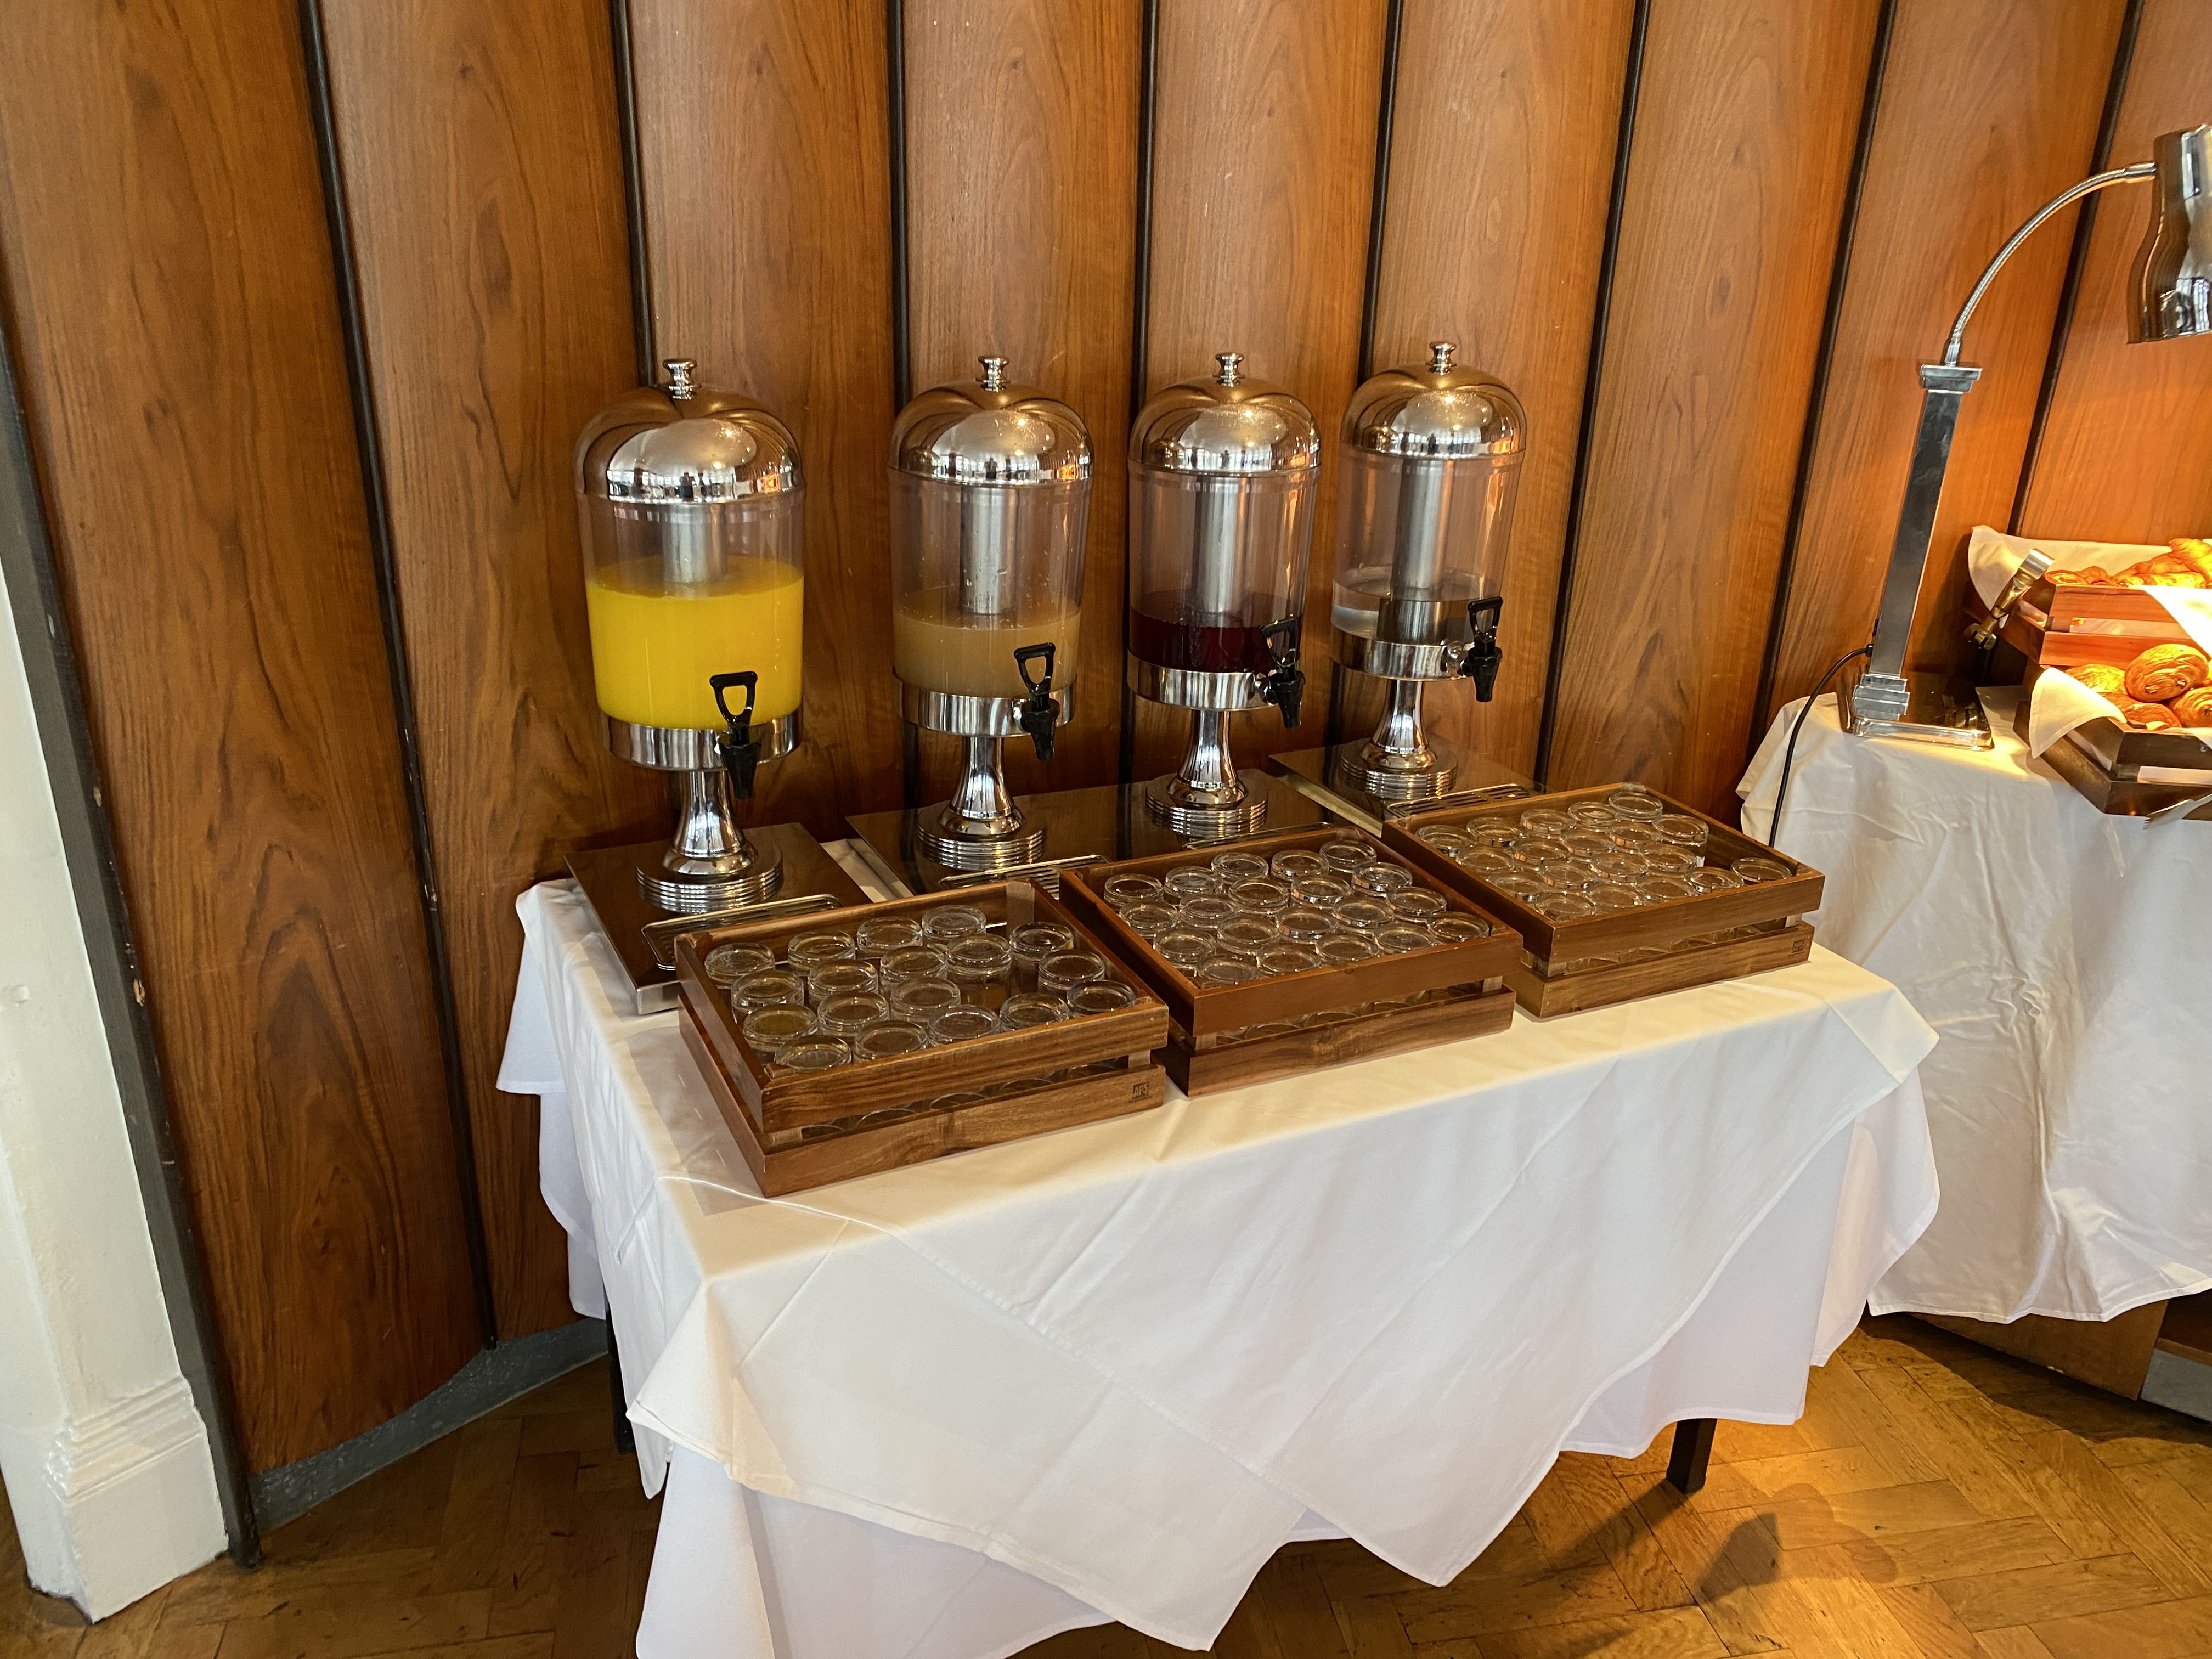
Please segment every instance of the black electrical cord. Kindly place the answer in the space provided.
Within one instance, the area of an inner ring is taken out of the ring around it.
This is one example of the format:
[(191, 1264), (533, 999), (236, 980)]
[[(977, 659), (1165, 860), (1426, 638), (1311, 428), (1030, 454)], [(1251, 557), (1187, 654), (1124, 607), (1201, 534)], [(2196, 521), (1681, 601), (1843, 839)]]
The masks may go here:
[(1820, 678), (1793, 725), (1785, 749), (1769, 827), (1768, 845), (1775, 845), (1798, 736), (1814, 704), (1831, 680), (1853, 659), (1871, 654), (1871, 642), (1841, 656)]

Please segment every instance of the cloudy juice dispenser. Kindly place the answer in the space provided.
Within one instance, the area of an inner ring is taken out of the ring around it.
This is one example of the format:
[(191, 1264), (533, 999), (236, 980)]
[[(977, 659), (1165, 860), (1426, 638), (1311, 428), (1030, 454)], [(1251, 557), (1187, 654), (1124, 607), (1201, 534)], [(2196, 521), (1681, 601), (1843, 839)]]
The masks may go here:
[[(751, 399), (696, 386), (690, 360), (670, 360), (666, 386), (641, 387), (605, 408), (585, 428), (575, 450), (575, 478), (593, 680), (606, 743), (624, 761), (674, 776), (678, 823), (671, 840), (572, 855), (569, 865), (636, 981), (642, 1009), (650, 989), (673, 981), (640, 928), (658, 919), (757, 906), (779, 894), (856, 902), (860, 895), (802, 829), (783, 825), (750, 836), (736, 823), (736, 802), (750, 797), (756, 767), (789, 753), (800, 742), (803, 483), (797, 442), (781, 420)], [(795, 893), (787, 881), (793, 862), (805, 866)]]
[(1154, 821), (1187, 837), (1213, 837), (1253, 832), (1266, 820), (1271, 795), (1260, 775), (1239, 775), (1230, 750), (1229, 716), (1272, 705), (1287, 727), (1300, 723), (1304, 680), (1298, 660), (1319, 450), (1317, 428), (1307, 407), (1284, 389), (1245, 379), (1239, 354), (1222, 353), (1217, 374), (1171, 386), (1145, 405), (1131, 433), (1127, 683), (1138, 696), (1193, 712), (1191, 738), (1178, 771), (1148, 785), (1145, 807)]
[(1027, 820), (1004, 786), (1003, 745), (1009, 738), (1030, 743), (1041, 761), (1052, 759), (1056, 732), (1072, 719), (1082, 596), (1085, 531), (1092, 459), (1088, 428), (1067, 404), (1007, 380), (1005, 357), (982, 356), (978, 378), (921, 392), (897, 416), (890, 445), (894, 663), (903, 719), (917, 726), (963, 739), (963, 765), (951, 799), (922, 809), (912, 828), (919, 852), (951, 872), (996, 871), (1049, 856), (1044, 826)]

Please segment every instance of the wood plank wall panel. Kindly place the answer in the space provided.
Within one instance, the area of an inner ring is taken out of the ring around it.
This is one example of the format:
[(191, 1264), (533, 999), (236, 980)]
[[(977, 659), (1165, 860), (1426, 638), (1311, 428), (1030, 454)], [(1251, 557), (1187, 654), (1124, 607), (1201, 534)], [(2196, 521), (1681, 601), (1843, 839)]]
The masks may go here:
[[(1238, 762), (1248, 766), (1276, 750), (1319, 746), (1332, 672), (1328, 619), (1334, 524), (1335, 429), (1355, 389), (1385, 25), (1383, 0), (1344, 0), (1321, 7), (1294, 0), (1162, 0), (1158, 46), (1153, 240), (1149, 295), (1148, 392), (1214, 370), (1213, 353), (1242, 350), (1248, 376), (1285, 386), (1311, 408), (1325, 441), (1302, 653), (1309, 677), (1302, 728), (1285, 732), (1273, 708), (1235, 718), (1231, 734)], [(1174, 769), (1188, 739), (1190, 715), (1139, 701), (1135, 776), (1141, 780)]]
[(1711, 811), (1726, 807), (1741, 771), (1878, 10), (1876, 0), (1805, 6), (1794, 0), (1748, 0), (1726, 6), (1664, 0), (1652, 12), (1599, 404), (1549, 776), (1555, 787), (1633, 778)]
[[(1470, 685), (1434, 686), (1424, 700), (1425, 725), (1432, 734), (1527, 775), (1534, 764), (1634, 0), (1613, 0), (1570, 9), (1497, 0), (1407, 0), (1401, 32), (1392, 160), (1374, 345), (1376, 368), (1425, 362), (1428, 341), (1458, 340), (1462, 362), (1489, 370), (1516, 391), (1528, 412), (1530, 434), (1517, 494), (1501, 641), (1505, 656), (1493, 702), (1478, 703)], [(1350, 677), (1364, 696), (1347, 697), (1346, 737), (1359, 736), (1381, 713), (1378, 683)]]
[(569, 458), (574, 435), (597, 408), (635, 383), (626, 222), (608, 15), (604, 0), (513, 0), (461, 9), (428, 0), (325, 0), (326, 50), (357, 264), (434, 850), (464, 1049), (479, 1186), (501, 1335), (515, 1336), (571, 1319), (562, 1235), (538, 1193), (535, 1102), (495, 1091), (522, 940), (513, 903), (521, 889), (559, 872), (571, 845), (638, 840), (666, 829), (665, 781), (616, 759), (602, 742), (591, 676)]
[[(2101, 110), (2125, 0), (1903, 0), (1892, 41), (1812, 466), (1772, 700), (1777, 706), (1805, 694), (1829, 664), (1869, 637), (1890, 551), (1922, 400), (1916, 365), (1938, 356), (1956, 311), (1996, 248), (2034, 209), (2089, 172)], [(2023, 246), (1975, 313), (1963, 356), (1986, 372), (1963, 404), (1919, 611), (1912, 660), (1923, 666), (1949, 666), (1965, 650), (1960, 611), (1965, 535), (1978, 521), (2003, 526), (2010, 514), (2068, 259), (2073, 222), (2070, 209)]]
[[(2155, 542), (2182, 535), (2212, 536), (2212, 338), (2130, 346), (2125, 333), (2130, 274), (2148, 214), (2145, 185), (2129, 184), (2103, 193), (2068, 349), (2023, 517), (2024, 531), (2056, 538)], [(2112, 166), (2148, 160), (2156, 135), (2212, 120), (2212, 36), (2203, 0), (2148, 0), (2115, 136)]]
[[(905, 10), (910, 325), (915, 389), (974, 376), (976, 356), (990, 350), (1009, 356), (1013, 377), (1070, 403), (1091, 428), (1094, 449), (1075, 722), (1059, 734), (1054, 763), (1040, 765), (1029, 742), (1011, 739), (1006, 748), (1010, 782), (1016, 790), (1077, 787), (1115, 781), (1121, 704), (1127, 464), (1142, 9), (1119, 0), (911, 0)], [(923, 734), (928, 799), (948, 792), (959, 755), (958, 740)]]
[(901, 725), (891, 678), (886, 457), (893, 394), (885, 15), (879, 4), (819, 5), (803, 0), (631, 0), (637, 111), (653, 320), (659, 356), (696, 357), (702, 383), (744, 392), (772, 407), (797, 433), (806, 472), (805, 745), (762, 769), (753, 822), (800, 820), (822, 837), (845, 836), (844, 814), (901, 805)]
[(159, 7), (56, 7), (41, 14), (38, 50), (0, 58), (0, 211), (10, 324), (183, 1163), (252, 1468), (264, 1470), (323, 1449), (409, 1406), (459, 1368), (478, 1346), (447, 1102), (295, 11), (286, 0), (177, 0)]

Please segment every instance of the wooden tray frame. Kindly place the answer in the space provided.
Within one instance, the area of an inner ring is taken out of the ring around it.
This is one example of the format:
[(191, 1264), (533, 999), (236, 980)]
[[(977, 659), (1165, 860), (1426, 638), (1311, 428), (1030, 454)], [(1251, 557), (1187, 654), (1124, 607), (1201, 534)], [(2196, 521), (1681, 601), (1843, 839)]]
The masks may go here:
[[(1465, 893), (1509, 921), (1525, 939), (1525, 957), (1505, 975), (1525, 1012), (1545, 1018), (1800, 963), (1808, 958), (1814, 930), (1797, 918), (1819, 907), (1825, 883), (1819, 872), (1683, 803), (1656, 795), (1670, 811), (1697, 818), (1708, 827), (1709, 843), (1729, 860), (1752, 855), (1771, 858), (1792, 867), (1789, 878), (1573, 921), (1556, 924), (1419, 840), (1416, 831), (1431, 824), (1491, 818), (1516, 819), (1524, 811), (1607, 796), (1623, 786), (1607, 784), (1469, 808), (1462, 806), (1394, 817), (1383, 826), (1385, 843), (1443, 886)], [(1550, 963), (1617, 956), (1645, 948), (1668, 953), (1643, 960), (1552, 973)], [(1685, 948), (1682, 940), (1777, 921), (1786, 926), (1758, 937)]]
[[(1166, 1040), (1169, 1011), (1136, 969), (1068, 908), (1033, 883), (1009, 882), (793, 917), (715, 927), (680, 936), (675, 951), (683, 1004), (704, 1051), (766, 1152), (781, 1151), (780, 1138), (805, 1127), (940, 1097), (1011, 1084), (1110, 1060), (1124, 1060), (1132, 1070), (1150, 1066), (1150, 1053)], [(853, 927), (861, 921), (922, 912), (952, 904), (975, 904), (994, 921), (1019, 926), (1033, 920), (1060, 922), (1114, 966), (1138, 995), (1128, 1009), (1073, 1018), (1027, 1031), (994, 1033), (951, 1047), (850, 1065), (818, 1075), (772, 1077), (766, 1061), (744, 1042), (734, 1010), (703, 972), (704, 954), (724, 943), (752, 943), (779, 949), (796, 933)]]
[[(2064, 669), (2092, 662), (2124, 668), (2143, 651), (2160, 643), (2193, 643), (2190, 636), (2148, 592), (2141, 588), (2053, 587), (2039, 583), (2008, 616), (1999, 636), (2036, 666)], [(2123, 623), (2156, 629), (2139, 634), (2117, 635), (2081, 631), (2081, 624), (2094, 621)], [(1985, 620), (1989, 609), (1970, 586), (1966, 590), (1965, 611), (1972, 621)]]
[[(1238, 841), (1232, 849), (1266, 857), (1348, 837), (1374, 846), (1378, 860), (1407, 868), (1419, 886), (1439, 894), (1453, 912), (1481, 920), (1493, 930), (1487, 938), (1343, 966), (1329, 966), (1239, 987), (1202, 988), (1167, 962), (1102, 897), (1104, 882), (1121, 874), (1157, 875), (1206, 857), (1195, 848), (1072, 871), (1063, 877), (1062, 896), (1164, 1001), (1174, 1022), (1165, 1048), (1155, 1055), (1188, 1095), (1212, 1092), (1503, 1030), (1510, 1024), (1513, 1000), (1504, 976), (1520, 960), (1522, 940), (1507, 923), (1372, 837), (1351, 828), (1325, 828)], [(1333, 1013), (1338, 1017), (1276, 1034), (1224, 1042), (1224, 1034)], [(1366, 1005), (1399, 1003), (1417, 997), (1426, 1000), (1369, 1010)]]

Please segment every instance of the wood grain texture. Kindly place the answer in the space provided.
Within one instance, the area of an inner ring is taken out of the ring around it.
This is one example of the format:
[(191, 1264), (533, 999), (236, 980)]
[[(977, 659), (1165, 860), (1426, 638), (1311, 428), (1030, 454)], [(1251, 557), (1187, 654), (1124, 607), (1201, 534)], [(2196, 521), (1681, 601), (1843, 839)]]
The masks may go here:
[[(1463, 362), (1492, 372), (1518, 392), (1528, 413), (1529, 437), (1518, 487), (1500, 640), (1505, 655), (1493, 702), (1478, 703), (1470, 687), (1439, 684), (1424, 700), (1427, 730), (1526, 776), (1532, 770), (1544, 692), (1633, 5), (1627, 0), (1567, 8), (1511, 4), (1509, 0), (1408, 0), (1404, 15), (1375, 343), (1376, 368), (1424, 362), (1429, 340), (1457, 339)], [(1345, 736), (1360, 736), (1381, 714), (1380, 684), (1353, 676), (1347, 680)], [(1316, 551), (1318, 562), (1334, 558), (1334, 523)]]
[(1874, 0), (1811, 7), (1776, 0), (1715, 8), (1668, 0), (1652, 13), (1599, 399), (1551, 761), (1553, 787), (1632, 777), (1710, 811), (1729, 805), (1744, 754), (1878, 6)]
[(513, 902), (580, 842), (638, 841), (665, 829), (665, 784), (606, 751), (592, 689), (570, 467), (574, 436), (596, 409), (634, 382), (625, 213), (604, 0), (516, 0), (461, 9), (423, 0), (326, 0), (324, 9), (338, 142), (354, 235), (433, 839), (462, 1036), (479, 1183), (500, 1331), (511, 1337), (570, 1319), (563, 1238), (538, 1194), (534, 1103), (495, 1091), (522, 940)]
[(4, 244), (9, 320), (187, 1184), (251, 1467), (263, 1470), (323, 1449), (407, 1407), (458, 1369), (477, 1343), (428, 963), (295, 15), (284, 0), (180, 0), (163, 6), (60, 9), (41, 16), (39, 52), (9, 53), (0, 72), (0, 244)]
[[(1334, 507), (1336, 427), (1355, 386), (1386, 14), (1383, 0), (1342, 0), (1323, 7), (1288, 0), (1162, 0), (1159, 17), (1147, 392), (1214, 371), (1213, 353), (1243, 351), (1247, 377), (1284, 386), (1311, 409), (1324, 440), (1302, 651), (1308, 678), (1303, 726), (1286, 732), (1272, 708), (1233, 718), (1232, 738), (1240, 764), (1279, 750), (1318, 746), (1332, 670), (1328, 620)], [(1142, 780), (1175, 769), (1189, 736), (1190, 715), (1139, 701), (1134, 776)]]
[[(1117, 0), (919, 0), (905, 8), (910, 323), (915, 389), (974, 376), (976, 357), (988, 351), (1009, 356), (1012, 377), (1071, 404), (1091, 429), (1093, 448), (1076, 721), (1060, 732), (1049, 768), (1021, 740), (1006, 745), (1010, 787), (1018, 793), (1115, 782), (1120, 728), (1127, 449), (1133, 297), (1141, 9)], [(958, 761), (958, 740), (924, 735), (927, 800), (948, 793)]]
[[(2111, 64), (2124, 0), (1902, 0), (1893, 38), (1819, 428), (1773, 694), (1775, 706), (1803, 695), (1829, 663), (1868, 638), (1878, 605), (1921, 404), (1916, 364), (1938, 356), (1952, 319), (1992, 252), (2033, 210), (2089, 171), (2105, 94), (2098, 64)], [(1918, 612), (1911, 660), (1917, 665), (1942, 667), (1962, 657), (1963, 538), (1978, 521), (2003, 526), (2010, 514), (2065, 269), (2074, 219), (2069, 209), (2021, 247), (1976, 313), (1963, 355), (1985, 374), (1963, 403)]]
[[(2057, 538), (2139, 542), (2212, 533), (2212, 338), (2130, 346), (2125, 337), (2130, 275), (2148, 212), (2143, 185), (2119, 186), (2102, 196), (2066, 354), (2023, 516), (2023, 532)], [(2157, 134), (2212, 120), (2212, 38), (2197, 0), (2148, 0), (2119, 116), (2111, 162), (2116, 167), (2148, 159)]]
[(633, 50), (653, 312), (659, 356), (696, 358), (701, 383), (741, 392), (764, 402), (795, 430), (805, 469), (805, 745), (762, 769), (752, 820), (800, 819), (818, 836), (844, 836), (844, 814), (900, 805), (900, 722), (892, 675), (886, 460), (893, 398), (885, 18), (880, 5), (811, 5), (802, 0), (632, 0)]

